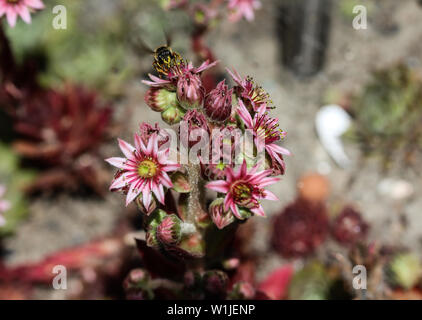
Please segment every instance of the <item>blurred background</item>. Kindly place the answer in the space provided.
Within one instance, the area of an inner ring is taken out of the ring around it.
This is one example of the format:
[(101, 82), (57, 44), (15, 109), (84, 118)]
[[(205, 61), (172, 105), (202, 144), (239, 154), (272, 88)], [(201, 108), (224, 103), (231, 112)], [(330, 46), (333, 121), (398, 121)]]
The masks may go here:
[[(384, 299), (421, 298), (422, 178), (420, 174), (422, 140), (422, 3), (415, 0), (262, 0), (253, 20), (230, 21), (225, 14), (211, 18), (198, 7), (193, 14), (178, 6), (176, 1), (127, 0), (44, 1), (46, 9), (32, 13), (32, 22), (29, 26), (20, 20), (13, 29), (2, 19), (0, 65), (0, 184), (4, 190), (0, 198), (9, 204), (3, 214), (5, 222), (0, 228), (0, 299), (125, 299), (122, 282), (130, 270), (143, 264), (132, 238), (140, 233), (139, 215), (134, 204), (124, 208), (122, 197), (107, 190), (115, 172), (102, 159), (118, 154), (117, 137), (130, 141), (142, 121), (162, 123), (160, 114), (152, 112), (143, 100), (147, 87), (140, 82), (153, 72), (151, 55), (145, 47), (155, 48), (165, 43), (167, 33), (172, 40), (171, 47), (196, 65), (205, 58), (217, 59), (221, 62), (210, 78), (229, 78), (224, 68), (234, 68), (243, 76), (249, 75), (269, 93), (276, 108), (271, 111), (287, 134), (284, 144), (294, 155), (285, 158), (287, 169), (281, 182), (270, 187), (281, 201), (263, 203), (268, 218), (254, 217), (239, 228), (235, 246), (240, 263), (236, 276), (251, 282), (269, 297), (275, 299)], [(53, 265), (65, 265), (68, 269), (68, 290), (54, 290), (51, 285)], [(368, 270), (368, 290), (356, 290), (351, 287), (354, 275), (351, 268), (363, 264)], [(54, 29), (52, 8), (59, 3), (67, 8), (67, 29)], [(355, 6), (364, 6), (368, 23), (363, 29), (364, 18), (356, 19), (363, 11), (354, 11)]]

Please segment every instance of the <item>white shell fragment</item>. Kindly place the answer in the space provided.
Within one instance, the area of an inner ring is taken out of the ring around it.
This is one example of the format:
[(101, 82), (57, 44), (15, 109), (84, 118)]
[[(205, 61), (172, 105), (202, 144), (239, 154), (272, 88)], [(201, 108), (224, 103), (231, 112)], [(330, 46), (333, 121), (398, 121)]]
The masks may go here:
[(340, 167), (345, 168), (349, 167), (351, 162), (344, 150), (343, 144), (340, 137), (348, 130), (351, 124), (351, 118), (344, 109), (337, 105), (328, 105), (322, 107), (318, 112), (315, 120), (317, 133), (321, 142), (321, 143), (326, 151)]
[(414, 188), (412, 184), (406, 180), (398, 179), (386, 178), (379, 183), (377, 188), (380, 195), (388, 197), (395, 200), (403, 200), (412, 196), (414, 192)]

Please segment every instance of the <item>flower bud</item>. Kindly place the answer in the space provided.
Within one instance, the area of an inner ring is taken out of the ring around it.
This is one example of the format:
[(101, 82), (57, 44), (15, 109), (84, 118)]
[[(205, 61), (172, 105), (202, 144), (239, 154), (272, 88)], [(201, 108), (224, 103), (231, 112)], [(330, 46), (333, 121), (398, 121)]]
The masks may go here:
[(132, 300), (149, 300), (153, 298), (153, 292), (149, 287), (149, 283), (151, 278), (150, 274), (146, 270), (138, 268), (139, 269), (133, 269), (125, 279), (123, 284), (126, 294), (127, 299)]
[(204, 100), (205, 92), (199, 75), (188, 72), (180, 76), (177, 83), (177, 97), (180, 104), (183, 108), (188, 109), (193, 109), (197, 108), (202, 107)]
[(161, 113), (161, 118), (162, 116), (163, 121), (170, 125), (173, 125), (179, 123), (182, 118), (184, 114), (184, 111), (179, 107), (174, 107), (172, 106)]
[(171, 107), (177, 107), (178, 105), (176, 94), (175, 92), (172, 92), (162, 88), (158, 88), (152, 87), (146, 92), (144, 100), (147, 104), (153, 111), (162, 112), (166, 110)]
[(191, 192), (191, 187), (187, 176), (181, 172), (176, 172), (172, 174), (171, 179), (171, 180), (173, 184), (173, 188), (176, 192), (183, 193), (187, 193)]
[[(181, 142), (185, 147), (189, 146), (189, 148), (200, 142), (203, 136), (209, 133), (209, 128), (206, 120), (204, 115), (199, 111), (195, 109), (190, 110), (184, 115), (182, 124), (180, 128), (179, 127), (180, 132), (179, 133), (181, 137)], [(186, 133), (182, 132), (186, 129)], [(204, 138), (203, 142), (207, 142)], [(188, 139), (188, 141), (185, 140)]]
[(223, 122), (229, 118), (231, 113), (232, 107), (232, 99), (233, 89), (229, 90), (227, 85), (225, 83), (225, 79), (218, 84), (216, 88), (211, 91), (207, 96), (204, 103), (204, 110), (206, 115), (210, 121), (219, 122)]
[(138, 210), (142, 212), (143, 214), (150, 215), (157, 207), (157, 201), (156, 201), (154, 196), (151, 197), (151, 201), (149, 206), (147, 209), (144, 205), (142, 199), (142, 194), (140, 194), (135, 200), (136, 205), (137, 203)]
[(172, 214), (163, 219), (163, 220), (157, 228), (157, 239), (165, 245), (176, 245), (180, 242), (181, 238), (181, 221), (176, 215)]
[(205, 272), (203, 276), (203, 283), (206, 294), (208, 298), (219, 299), (224, 299), (227, 293), (228, 277), (226, 273), (222, 271), (218, 270), (211, 270)]
[(228, 211), (224, 210), (224, 199), (220, 198), (216, 198), (209, 206), (209, 213), (213, 221), (217, 227), (218, 229), (222, 229), (233, 222), (234, 222), (234, 217), (232, 211), (229, 209)]
[(146, 242), (149, 247), (158, 248), (160, 247), (160, 243), (157, 236), (157, 228), (161, 223), (168, 215), (165, 211), (159, 209), (155, 211), (148, 217), (148, 218), (146, 222), (146, 231), (147, 229), (146, 238)]

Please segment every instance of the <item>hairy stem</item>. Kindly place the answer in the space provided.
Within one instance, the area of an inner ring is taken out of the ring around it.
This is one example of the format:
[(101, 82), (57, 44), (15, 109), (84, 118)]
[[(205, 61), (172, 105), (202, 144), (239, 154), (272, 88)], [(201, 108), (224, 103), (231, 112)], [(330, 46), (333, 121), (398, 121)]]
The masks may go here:
[(191, 223), (196, 224), (196, 217), (202, 210), (202, 206), (201, 202), (203, 190), (201, 190), (200, 181), (200, 165), (190, 164), (187, 167), (189, 185), (191, 186), (191, 191), (189, 194), (186, 221)]

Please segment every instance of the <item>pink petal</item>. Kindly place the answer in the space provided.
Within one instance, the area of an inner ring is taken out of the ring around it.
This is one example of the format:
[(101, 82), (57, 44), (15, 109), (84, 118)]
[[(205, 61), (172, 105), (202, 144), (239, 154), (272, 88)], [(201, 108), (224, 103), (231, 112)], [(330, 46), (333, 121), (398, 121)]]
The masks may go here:
[(258, 173), (250, 177), (249, 182), (253, 184), (260, 184), (260, 183), (262, 179), (263, 178), (271, 174), (272, 172), (272, 170), (270, 168), (269, 170), (265, 170)]
[(15, 27), (16, 24), (17, 14), (13, 9), (8, 9), (6, 13), (8, 22), (11, 27)]
[(163, 87), (164, 85), (171, 84), (171, 81), (167, 80), (164, 80), (151, 74), (148, 74), (150, 78), (153, 81), (143, 80), (142, 79), (142, 83), (143, 83), (149, 86), (154, 87)]
[(275, 183), (279, 181), (281, 179), (274, 177), (267, 177), (265, 178), (264, 178), (260, 181), (259, 186), (259, 187), (263, 188), (264, 187)]
[(11, 205), (9, 201), (2, 200), (4, 201), (0, 201), (0, 212), (4, 212), (10, 209), (11, 207)]
[(243, 160), (243, 162), (240, 169), (240, 177), (242, 177), (246, 176), (247, 172), (247, 165), (246, 160)]
[(135, 184), (131, 184), (131, 185), (128, 192), (126, 199), (126, 206), (127, 206), (140, 194), (141, 190), (140, 188), (135, 188)]
[(152, 142), (153, 141), (152, 145), (153, 143), (152, 153), (153, 157), (155, 157), (156, 159), (158, 152), (158, 138), (157, 134), (154, 133), (151, 138)]
[(247, 7), (246, 5), (243, 11), (244, 17), (245, 15), (246, 20), (250, 21), (254, 20), (254, 12), (251, 6), (248, 5)]
[(111, 190), (115, 189), (119, 189), (125, 187), (128, 183), (127, 173), (125, 173), (118, 177), (119, 178), (114, 179), (109, 189)]
[(215, 61), (211, 63), (210, 64), (208, 59), (207, 61), (203, 62), (198, 68), (194, 68), (194, 73), (200, 73), (215, 66), (219, 63), (219, 61)]
[(145, 152), (145, 148), (146, 149), (144, 144), (140, 136), (136, 133), (134, 134), (134, 138), (135, 146), (136, 150), (140, 151)]
[(235, 216), (239, 219), (242, 219), (242, 217), (236, 204), (234, 203), (232, 203), (230, 207), (230, 208)]
[(172, 188), (173, 186), (173, 185), (170, 178), (169, 177), (166, 172), (161, 172), (161, 177), (160, 181), (161, 179), (162, 184), (168, 188)]
[(180, 168), (181, 166), (178, 164), (167, 164), (161, 169), (164, 170), (165, 172), (174, 171)]
[(153, 191), (156, 197), (160, 203), (165, 204), (164, 193), (163, 185), (161, 184), (160, 184), (155, 188), (154, 187)]
[(284, 155), (291, 156), (291, 152), (288, 150), (274, 143), (267, 145), (267, 149), (268, 147), (270, 148), (275, 151), (275, 152), (280, 153)]
[(268, 190), (264, 190), (264, 199), (268, 200), (277, 201), (279, 200), (277, 196), (275, 196), (272, 192)]
[(27, 7), (26, 6), (22, 6), (18, 12), (23, 21), (24, 21), (29, 24), (30, 22), (31, 24), (31, 18), (30, 13)]
[(263, 103), (265, 104), (260, 104), (262, 105), (258, 108), (257, 113), (258, 113), (258, 117), (260, 117), (265, 114), (265, 113), (267, 109), (267, 104)]
[(146, 192), (144, 189), (142, 193), (143, 199), (143, 204), (148, 212), (151, 204), (151, 202), (152, 198), (151, 193), (150, 191)]
[(126, 158), (131, 159), (133, 158), (134, 153), (136, 150), (133, 146), (121, 139), (118, 139), (119, 146), (121, 150), (126, 157)]
[(1, 2), (0, 3), (0, 17), (4, 15), (6, 11), (6, 9), (5, 5)]
[(230, 194), (227, 194), (224, 200), (224, 210), (228, 211), (230, 207), (234, 204), (233, 199)]
[(44, 7), (44, 5), (42, 1), (40, 0), (25, 0), (25, 4), (35, 9), (43, 9)]
[(213, 181), (206, 184), (206, 187), (212, 190), (223, 193), (227, 193), (229, 190), (229, 186), (227, 182), (223, 180), (216, 180), (218, 181)]
[(264, 217), (265, 217), (265, 213), (261, 205), (259, 205), (259, 206), (252, 209), (251, 210), (254, 214)]
[(233, 71), (229, 70), (231, 69), (226, 68), (226, 70), (237, 84), (242, 87), (243, 87), (242, 80), (242, 78), (237, 71), (233, 69)]
[(240, 117), (245, 124), (246, 124), (247, 128), (252, 129), (253, 127), (253, 121), (251, 116), (249, 112), (245, 106), (241, 99), (238, 99), (238, 106), (237, 110)]
[(105, 161), (114, 166), (120, 169), (124, 169), (127, 159), (125, 158), (117, 157), (113, 157), (111, 158), (105, 159)]

